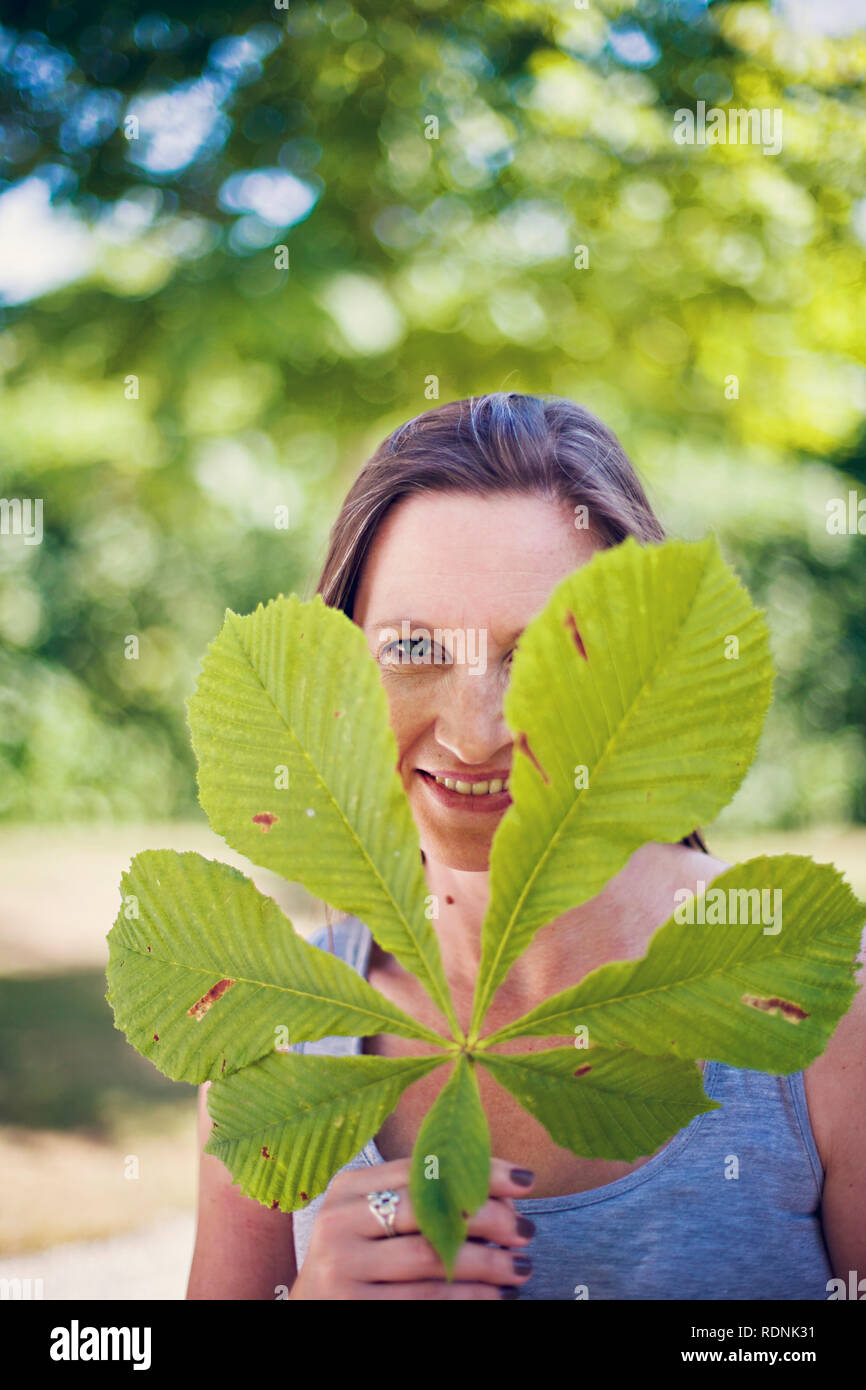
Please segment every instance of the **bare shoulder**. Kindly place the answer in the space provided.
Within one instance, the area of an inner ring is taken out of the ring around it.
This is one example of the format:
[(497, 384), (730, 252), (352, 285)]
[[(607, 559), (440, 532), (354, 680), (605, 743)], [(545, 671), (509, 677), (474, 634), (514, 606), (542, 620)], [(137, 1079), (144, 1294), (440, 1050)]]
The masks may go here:
[[(837, 1131), (848, 1123), (852, 1097), (852, 1087), (859, 1086), (863, 1103), (859, 1106), (861, 1114), (866, 1112), (866, 988), (866, 927), (864, 927), (858, 957), (862, 968), (856, 973), (857, 991), (849, 1009), (839, 1022), (825, 1050), (804, 1072), (810, 1113), (828, 1142), (824, 1147), (828, 1147), (830, 1137), (828, 1121), (832, 1120), (832, 1127)], [(707, 883), (732, 866), (720, 859), (683, 846), (679, 869), (684, 881), (690, 875)], [(824, 1158), (824, 1150), (819, 1142), (819, 1150)]]
[[(824, 1052), (803, 1073), (812, 1130), (825, 1172), (821, 1204), (822, 1228), (835, 1277), (847, 1280), (850, 1270), (866, 1270), (866, 1164), (862, 1161), (866, 1150), (866, 991), (863, 968), (857, 972), (857, 989), (851, 1005), (838, 1024)], [(866, 933), (857, 960), (866, 962)]]
[(731, 864), (713, 855), (684, 846), (683, 848), (689, 857), (689, 864), (697, 879), (703, 880), (708, 883), (719, 874), (733, 867)]
[[(855, 1162), (866, 1173), (863, 1157), (866, 1152), (866, 986), (866, 932), (864, 928), (858, 960), (863, 967), (856, 972), (857, 989), (851, 1005), (836, 1027), (825, 1050), (804, 1072), (804, 1085), (812, 1130), (825, 1172), (835, 1174), (834, 1182), (848, 1182), (844, 1175)], [(732, 865), (718, 858), (686, 846), (665, 845), (657, 859), (660, 871), (657, 880), (657, 889), (661, 895), (655, 906), (657, 920), (664, 920), (665, 906), (676, 889), (684, 887), (699, 891)]]
[(680, 899), (676, 896), (683, 888), (700, 895), (713, 879), (732, 866), (723, 860), (688, 846), (677, 844), (664, 844), (654, 843), (650, 882), (652, 894), (652, 913), (658, 922), (663, 922), (672, 914)]
[(705, 853), (699, 849), (679, 843), (667, 843), (653, 842), (651, 846), (645, 846), (644, 850), (651, 849), (666, 877), (674, 876), (681, 884), (690, 881), (708, 880), (732, 865), (712, 854)]
[(855, 976), (857, 987), (852, 1003), (837, 1025), (825, 1050), (803, 1073), (811, 1122), (824, 1167), (859, 1144), (861, 1161), (866, 1148), (866, 987), (866, 929), (864, 931), (858, 956), (861, 968)]
[(701, 895), (710, 881), (730, 866), (720, 859), (679, 843), (654, 841), (645, 843), (632, 855), (625, 869), (611, 879), (588, 910), (596, 910), (596, 904), (605, 904), (608, 912), (617, 919), (629, 922), (632, 946), (631, 955), (638, 956), (646, 950), (655, 931), (672, 917), (681, 899), (682, 890)]

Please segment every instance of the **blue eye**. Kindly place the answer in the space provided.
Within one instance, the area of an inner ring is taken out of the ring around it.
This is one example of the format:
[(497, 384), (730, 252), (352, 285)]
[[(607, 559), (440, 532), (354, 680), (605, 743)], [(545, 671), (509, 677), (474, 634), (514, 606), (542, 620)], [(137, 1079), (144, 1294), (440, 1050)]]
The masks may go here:
[[(426, 665), (431, 663), (432, 657), (432, 644), (429, 638), (421, 637), (399, 639), (387, 644), (380, 655), (382, 659), (391, 660), (392, 664), (403, 665)], [(390, 655), (393, 649), (398, 649), (399, 655), (391, 659)]]

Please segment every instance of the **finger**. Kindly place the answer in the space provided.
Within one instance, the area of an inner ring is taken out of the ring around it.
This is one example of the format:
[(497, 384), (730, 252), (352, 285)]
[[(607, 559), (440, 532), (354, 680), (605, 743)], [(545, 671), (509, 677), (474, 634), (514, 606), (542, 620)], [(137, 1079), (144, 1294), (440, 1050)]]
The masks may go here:
[[(360, 1194), (365, 1195), (372, 1190), (396, 1189), (408, 1189), (411, 1169), (411, 1157), (392, 1161), (361, 1169), (347, 1169), (338, 1173), (331, 1185), (331, 1192), (335, 1200), (348, 1200)], [(507, 1200), (524, 1197), (531, 1191), (536, 1175), (518, 1164), (492, 1157), (489, 1195)]]
[[(506, 1246), (512, 1245), (525, 1246), (536, 1232), (534, 1225), (499, 1198), (490, 1198), (467, 1221), (466, 1235), (480, 1242), (489, 1241)], [(387, 1228), (378, 1220), (365, 1195), (333, 1208), (333, 1219), (341, 1225), (341, 1234), (347, 1233), (371, 1240), (390, 1239)], [(393, 1188), (399, 1197), (393, 1220), (393, 1232), (396, 1237), (418, 1233), (420, 1229), (408, 1188)]]
[(530, 1192), (535, 1182), (535, 1174), (518, 1163), (494, 1157), (491, 1161), (491, 1175), (490, 1196), (507, 1198), (523, 1198)]
[(492, 1241), (499, 1245), (508, 1246), (514, 1245), (523, 1247), (531, 1240), (535, 1233), (535, 1225), (500, 1198), (491, 1198), (467, 1221), (467, 1238), (484, 1241)]
[(514, 1296), (513, 1286), (498, 1287), (489, 1283), (455, 1282), (449, 1284), (443, 1280), (424, 1280), (402, 1283), (358, 1284), (355, 1296), (358, 1300), (432, 1300), (462, 1301), (471, 1300), (492, 1301)]
[[(371, 1247), (367, 1242), (355, 1242), (343, 1250), (342, 1272), (350, 1279), (374, 1283), (447, 1278), (443, 1259), (423, 1235), (417, 1234), (377, 1242)], [(498, 1286), (523, 1284), (531, 1277), (532, 1261), (527, 1252), (504, 1249), (497, 1245), (464, 1242), (458, 1251), (454, 1271), (455, 1280), (471, 1282), (485, 1282)]]
[(407, 1157), (361, 1168), (340, 1170), (331, 1186), (335, 1188), (339, 1185), (347, 1196), (353, 1196), (373, 1190), (395, 1189), (408, 1186), (411, 1168), (411, 1158)]

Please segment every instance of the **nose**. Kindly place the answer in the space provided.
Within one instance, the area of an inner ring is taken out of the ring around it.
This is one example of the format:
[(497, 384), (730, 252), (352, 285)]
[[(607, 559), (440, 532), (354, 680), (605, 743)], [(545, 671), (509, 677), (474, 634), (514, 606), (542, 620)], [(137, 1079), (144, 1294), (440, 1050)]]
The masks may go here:
[(458, 761), (468, 767), (477, 767), (490, 762), (504, 749), (509, 749), (513, 738), (503, 716), (503, 700), (506, 682), (497, 663), (491, 663), (483, 673), (465, 667), (455, 668), (435, 722), (435, 736), (439, 744), (450, 751)]

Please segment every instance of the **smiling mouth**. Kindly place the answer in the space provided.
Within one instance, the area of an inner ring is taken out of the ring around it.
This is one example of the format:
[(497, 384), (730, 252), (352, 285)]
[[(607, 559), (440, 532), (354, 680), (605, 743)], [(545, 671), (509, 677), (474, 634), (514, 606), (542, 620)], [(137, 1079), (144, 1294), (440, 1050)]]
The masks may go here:
[(468, 781), (438, 775), (419, 769), (423, 776), (438, 785), (466, 796), (475, 796), (496, 795), (508, 790), (508, 777), (474, 781)]

